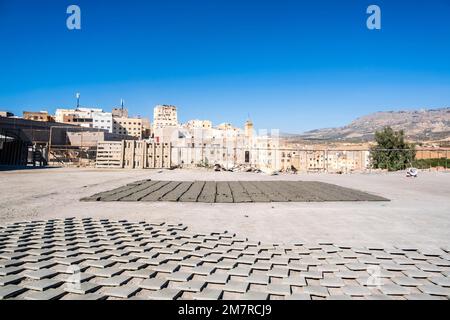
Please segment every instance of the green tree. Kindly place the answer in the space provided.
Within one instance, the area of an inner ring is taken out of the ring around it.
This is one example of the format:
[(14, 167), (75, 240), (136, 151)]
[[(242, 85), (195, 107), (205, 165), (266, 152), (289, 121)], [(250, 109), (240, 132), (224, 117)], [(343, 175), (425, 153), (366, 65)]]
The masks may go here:
[(371, 153), (371, 163), (373, 168), (386, 169), (389, 171), (395, 171), (404, 169), (410, 166), (415, 158), (415, 145), (405, 142), (404, 132), (403, 130), (395, 131), (390, 127), (386, 127), (381, 131), (377, 131), (375, 134), (375, 140), (377, 145), (372, 147), (370, 151)]

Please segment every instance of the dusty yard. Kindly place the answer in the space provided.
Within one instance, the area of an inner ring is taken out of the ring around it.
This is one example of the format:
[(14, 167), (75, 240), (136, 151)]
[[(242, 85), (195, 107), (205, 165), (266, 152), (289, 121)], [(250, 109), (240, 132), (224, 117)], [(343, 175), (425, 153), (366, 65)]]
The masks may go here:
[[(50, 168), (42, 169), (0, 172), (0, 223), (16, 221), (69, 217), (86, 217), (137, 220), (160, 222), (183, 223), (195, 232), (229, 231), (250, 239), (273, 243), (314, 242), (322, 240), (355, 245), (373, 244), (390, 246), (398, 244), (407, 244), (417, 246), (450, 246), (450, 173), (440, 172), (421, 172), (417, 179), (406, 178), (404, 173), (335, 175), (329, 174), (313, 174), (268, 176), (263, 174), (219, 172), (200, 170), (176, 170), (172, 171), (150, 170), (123, 170)], [(390, 202), (337, 202), (315, 203), (211, 203), (143, 202), (80, 202), (79, 199), (141, 179), (194, 181), (199, 180), (231, 181), (238, 180), (298, 180), (326, 182), (367, 192), (390, 199)]]

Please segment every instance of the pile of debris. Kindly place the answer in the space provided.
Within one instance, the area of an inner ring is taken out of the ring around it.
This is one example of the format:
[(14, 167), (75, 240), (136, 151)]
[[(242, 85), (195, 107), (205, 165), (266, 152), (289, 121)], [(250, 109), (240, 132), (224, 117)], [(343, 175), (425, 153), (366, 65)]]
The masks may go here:
[(239, 164), (241, 165), (236, 165), (229, 170), (229, 171), (234, 172), (249, 172), (259, 173), (263, 172), (259, 169), (250, 165), (244, 164)]
[(284, 169), (280, 171), (284, 173), (297, 174), (298, 170), (293, 166), (291, 164), (291, 166), (285, 169)]

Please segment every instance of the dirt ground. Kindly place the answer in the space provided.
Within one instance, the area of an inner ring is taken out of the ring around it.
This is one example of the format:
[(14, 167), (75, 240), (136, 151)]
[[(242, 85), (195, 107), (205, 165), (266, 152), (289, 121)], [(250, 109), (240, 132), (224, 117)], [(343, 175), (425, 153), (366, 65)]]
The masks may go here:
[[(16, 221), (71, 217), (87, 217), (151, 221), (160, 222), (183, 223), (196, 232), (228, 231), (253, 240), (274, 243), (283, 243), (329, 241), (352, 245), (374, 244), (388, 246), (408, 244), (417, 247), (443, 246), (450, 247), (450, 172), (421, 172), (418, 178), (406, 178), (404, 172), (338, 175), (328, 174), (309, 174), (268, 176), (264, 174), (250, 173), (213, 172), (202, 169), (164, 171), (160, 170), (127, 170), (58, 168), (0, 171), (0, 224)], [(320, 181), (357, 189), (388, 198), (391, 202), (273, 203), (260, 203), (224, 204), (153, 202), (79, 202), (80, 198), (111, 189), (141, 179), (174, 180), (192, 181), (197, 180), (297, 180)]]

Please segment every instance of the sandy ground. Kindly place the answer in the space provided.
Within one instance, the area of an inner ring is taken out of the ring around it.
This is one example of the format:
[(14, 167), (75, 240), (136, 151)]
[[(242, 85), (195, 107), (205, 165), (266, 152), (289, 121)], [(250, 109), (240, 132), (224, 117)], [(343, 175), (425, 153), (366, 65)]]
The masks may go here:
[[(128, 170), (48, 168), (28, 170), (0, 172), (0, 224), (16, 221), (69, 217), (89, 217), (179, 223), (183, 223), (195, 232), (229, 231), (252, 240), (275, 243), (311, 242), (324, 241), (362, 246), (368, 244), (390, 246), (404, 244), (416, 247), (450, 246), (450, 172), (421, 172), (417, 179), (406, 178), (403, 172), (343, 175), (317, 174), (268, 176), (263, 174), (219, 172), (200, 170), (176, 170), (172, 171), (150, 170)], [(358, 189), (391, 199), (391, 202), (357, 202), (305, 203), (264, 203), (226, 204), (143, 202), (130, 203), (114, 202), (79, 202), (80, 198), (111, 189), (140, 179), (172, 180), (315, 180)]]

